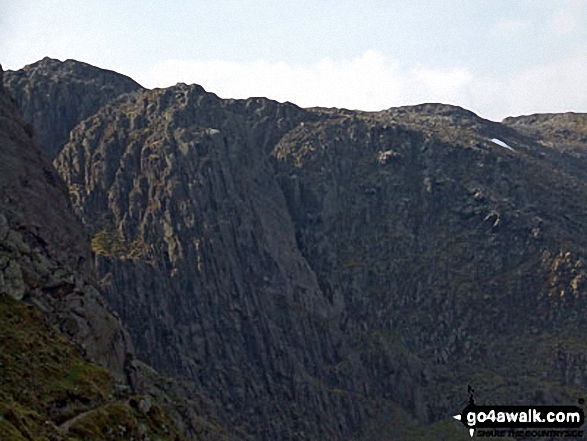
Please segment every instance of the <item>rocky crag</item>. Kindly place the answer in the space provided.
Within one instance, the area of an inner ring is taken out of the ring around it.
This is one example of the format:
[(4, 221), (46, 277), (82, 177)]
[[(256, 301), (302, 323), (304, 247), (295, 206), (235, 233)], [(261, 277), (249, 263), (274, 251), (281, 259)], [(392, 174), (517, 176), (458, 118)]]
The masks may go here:
[(19, 110), (24, 119), (33, 125), (46, 154), (52, 159), (58, 154), (61, 148), (69, 138), (69, 132), (82, 120), (92, 115), (109, 101), (124, 93), (142, 89), (140, 85), (133, 80), (123, 75), (72, 60), (60, 61), (46, 57), (38, 62), (27, 66), (18, 71), (6, 71), (4, 82), (8, 92), (16, 99)]
[[(173, 383), (163, 378), (149, 367), (135, 359), (131, 340), (116, 314), (107, 305), (95, 286), (96, 281), (89, 237), (73, 211), (65, 185), (35, 141), (33, 128), (20, 118), (14, 101), (5, 90), (0, 80), (0, 438), (5, 440), (148, 439), (224, 439), (223, 428), (215, 425), (212, 406), (204, 401), (201, 393), (193, 387), (190, 399)], [(192, 410), (181, 410), (190, 403)]]
[(225, 101), (197, 86), (178, 85), (167, 89), (137, 90), (114, 98), (75, 127), (53, 163), (67, 185), (73, 205), (92, 236), (99, 286), (129, 329), (139, 355), (165, 374), (189, 379), (215, 402), (219, 417), (239, 439), (467, 439), (468, 434), (449, 417), (460, 411), (467, 399), (467, 385), (474, 385), (480, 403), (573, 403), (587, 391), (585, 330), (586, 236), (585, 114), (541, 115), (490, 122), (454, 105), (428, 104), (372, 113), (337, 109), (306, 109), (261, 98)]

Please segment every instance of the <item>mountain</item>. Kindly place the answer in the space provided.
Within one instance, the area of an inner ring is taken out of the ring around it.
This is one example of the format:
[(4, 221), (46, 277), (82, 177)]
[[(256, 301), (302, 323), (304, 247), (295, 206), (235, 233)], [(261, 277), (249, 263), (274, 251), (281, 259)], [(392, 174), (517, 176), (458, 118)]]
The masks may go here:
[(130, 78), (112, 71), (97, 68), (88, 64), (71, 60), (61, 61), (47, 57), (18, 71), (6, 71), (4, 75), (5, 86), (10, 94), (16, 98), (18, 107), (23, 118), (35, 127), (39, 142), (45, 152), (52, 160), (69, 138), (69, 133), (79, 122), (93, 114), (105, 104), (122, 94), (142, 89), (140, 85)]
[(221, 404), (231, 425), (245, 436), (261, 439), (285, 439), (315, 437), (319, 432), (332, 439), (357, 429), (364, 407), (351, 398), (353, 379), (334, 376), (331, 371), (342, 361), (341, 352), (348, 351), (337, 327), (336, 313), (321, 292), (316, 276), (299, 251), (286, 202), (271, 169), (268, 153), (283, 135), (306, 117), (306, 112), (293, 105), (283, 105), (264, 99), (224, 101), (196, 86), (181, 85), (126, 96), (78, 125), (55, 163), (71, 191), (77, 210), (92, 231), (100, 283), (108, 300), (133, 332), (139, 354), (167, 375), (189, 377)]
[(107, 305), (96, 287), (94, 265), (88, 235), (73, 211), (65, 185), (36, 142), (33, 128), (21, 119), (14, 102), (1, 82), (3, 72), (0, 66), (0, 438), (8, 440), (147, 439), (177, 440), (190, 439), (226, 439), (226, 432), (216, 421), (213, 407), (207, 403), (199, 390), (183, 382), (184, 393), (172, 380), (166, 379), (136, 358), (132, 341), (117, 315)]
[[(465, 383), (483, 391), (482, 401), (496, 403), (565, 401), (571, 403), (586, 390), (580, 361), (584, 357), (585, 253), (586, 180), (566, 168), (551, 149), (536, 139), (453, 106), (429, 105), (401, 108), (373, 114), (358, 113), (302, 126), (288, 133), (273, 150), (277, 173), (295, 223), (299, 246), (319, 279), (324, 292), (335, 298), (342, 295), (345, 306), (344, 327), (352, 334), (382, 334), (424, 363), (428, 412), (434, 422), (458, 407)], [(499, 138), (510, 150), (490, 140)]]
[(238, 439), (338, 439), (343, 440), (470, 439), (463, 427), (451, 418), (467, 404), (467, 385), (474, 387), (478, 404), (574, 404), (587, 390), (585, 327), (587, 233), (584, 114), (540, 115), (491, 122), (455, 105), (428, 104), (371, 112), (318, 108), (307, 109), (258, 97), (244, 100), (221, 99), (197, 85), (180, 84), (166, 89), (138, 90), (110, 100), (75, 127), (53, 163), (68, 189), (73, 206), (92, 238), (97, 284), (109, 305), (119, 314), (135, 344), (137, 356), (178, 381), (189, 381), (213, 402), (218, 418)]

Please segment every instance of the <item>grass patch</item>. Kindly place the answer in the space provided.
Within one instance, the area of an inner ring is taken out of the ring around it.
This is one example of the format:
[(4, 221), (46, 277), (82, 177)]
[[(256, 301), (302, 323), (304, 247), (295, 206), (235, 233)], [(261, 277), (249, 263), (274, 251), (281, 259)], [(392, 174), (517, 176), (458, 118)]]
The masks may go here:
[(146, 413), (138, 409), (139, 396), (130, 400), (129, 404), (123, 403), (112, 403), (90, 412), (74, 423), (69, 430), (69, 435), (76, 440), (121, 440), (136, 439), (169, 440), (179, 440), (183, 439), (165, 412), (158, 405), (152, 405)]
[(138, 238), (131, 241), (126, 240), (118, 231), (101, 230), (94, 235), (91, 242), (91, 247), (94, 253), (98, 255), (127, 259), (134, 259), (141, 260), (146, 258), (148, 250), (148, 246), (142, 239)]

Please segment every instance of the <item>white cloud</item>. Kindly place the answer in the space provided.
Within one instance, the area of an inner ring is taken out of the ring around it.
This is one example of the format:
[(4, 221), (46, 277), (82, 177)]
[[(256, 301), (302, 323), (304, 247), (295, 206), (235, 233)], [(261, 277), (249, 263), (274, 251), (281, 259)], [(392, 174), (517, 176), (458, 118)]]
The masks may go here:
[(452, 101), (456, 99), (465, 99), (462, 95), (470, 83), (474, 81), (474, 77), (468, 69), (462, 68), (457, 68), (450, 70), (443, 70), (424, 68), (416, 68), (411, 70), (413, 82), (411, 86), (415, 88), (413, 93), (423, 92), (423, 95), (433, 95), (443, 102)]
[(495, 24), (494, 31), (493, 33), (496, 35), (508, 37), (525, 31), (530, 28), (530, 23), (528, 20), (518, 19), (502, 19)]
[(561, 112), (568, 111), (587, 112), (587, 84), (583, 75), (587, 69), (587, 53), (553, 63), (532, 68), (508, 80), (503, 86), (502, 90), (507, 99), (508, 106), (503, 110), (512, 114), (521, 114), (547, 112)]
[(304, 107), (318, 106), (370, 110), (379, 110), (391, 107), (428, 102), (439, 102), (458, 105), (472, 110), (489, 119), (500, 120), (506, 116), (540, 112), (587, 111), (587, 84), (584, 80), (584, 73), (587, 69), (587, 55), (580, 55), (555, 63), (535, 67), (512, 76), (494, 77), (477, 75), (467, 68), (440, 69), (420, 66), (416, 67), (405, 66), (374, 51), (368, 51), (359, 57), (348, 60), (324, 59), (311, 65), (299, 65), (261, 60), (250, 62), (239, 62), (216, 60), (169, 60), (154, 66), (147, 71), (131, 76), (147, 87), (164, 87), (180, 82), (201, 84), (207, 90), (227, 98), (244, 98), (252, 96), (264, 96), (281, 101), (289, 101)]
[(327, 58), (308, 66), (261, 60), (250, 62), (237, 62), (217, 60), (169, 60), (156, 65), (146, 73), (135, 75), (136, 79), (147, 87), (169, 86), (178, 82), (197, 83), (222, 97), (243, 98), (251, 96), (267, 96), (280, 101), (291, 101), (301, 106), (343, 106), (368, 110), (376, 110), (387, 107), (389, 102), (397, 101), (401, 88), (396, 63), (373, 51), (367, 51), (360, 57), (351, 60), (335, 61)]
[(169, 60), (154, 66), (148, 71), (131, 76), (147, 87), (163, 87), (172, 85), (178, 82), (197, 83), (222, 97), (243, 98), (254, 96), (264, 96), (281, 101), (291, 101), (303, 107), (319, 106), (330, 107), (342, 107), (365, 110), (378, 110), (405, 104), (413, 104), (432, 100), (455, 103), (465, 99), (467, 84), (471, 83), (473, 76), (467, 69), (437, 70), (420, 67), (409, 69), (402, 67), (398, 61), (387, 58), (374, 51), (367, 51), (359, 57), (349, 60), (334, 60), (326, 58), (312, 65), (293, 65), (282, 62), (273, 63), (263, 60), (242, 63), (218, 60)]
[(565, 34), (572, 33), (577, 27), (581, 18), (581, 14), (584, 4), (584, 0), (564, 0), (560, 2), (561, 6), (556, 10), (550, 21), (550, 29), (557, 33), (561, 33)]

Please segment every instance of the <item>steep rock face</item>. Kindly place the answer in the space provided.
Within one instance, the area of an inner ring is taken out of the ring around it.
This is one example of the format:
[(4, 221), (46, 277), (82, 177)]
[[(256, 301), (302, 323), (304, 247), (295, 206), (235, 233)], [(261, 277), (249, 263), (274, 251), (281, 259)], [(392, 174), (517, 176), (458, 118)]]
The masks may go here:
[(226, 431), (216, 422), (213, 408), (195, 387), (183, 390), (134, 359), (132, 344), (119, 319), (106, 304), (94, 285), (95, 279), (89, 238), (73, 212), (64, 184), (34, 140), (33, 129), (20, 118), (14, 102), (3, 86), (0, 69), (0, 438), (9, 440), (128, 439), (183, 439), (182, 432), (190, 439), (226, 439)]
[(119, 321), (106, 308), (100, 296), (90, 284), (93, 277), (93, 264), (88, 237), (74, 214), (67, 196), (67, 190), (52, 166), (32, 140), (32, 128), (20, 119), (14, 102), (2, 87), (0, 115), (3, 130), (0, 134), (1, 149), (0, 154), (0, 231), (4, 253), (2, 257), (3, 277), (3, 291), (18, 299), (28, 296), (42, 308), (53, 316), (63, 330), (71, 334), (74, 339), (87, 348), (90, 357), (111, 368), (122, 377), (125, 357), (132, 349), (128, 336), (122, 329)]
[[(339, 438), (357, 428), (366, 410), (351, 394), (362, 393), (364, 385), (348, 376), (331, 375), (349, 349), (337, 329), (339, 306), (333, 306), (322, 294), (315, 275), (297, 249), (293, 227), (283, 196), (272, 174), (267, 155), (283, 134), (303, 119), (314, 118), (293, 105), (282, 105), (265, 99), (221, 100), (198, 86), (179, 85), (172, 88), (129, 95), (106, 107), (77, 127), (55, 164), (70, 188), (74, 203), (85, 222), (93, 229), (99, 277), (108, 299), (132, 330), (139, 353), (167, 374), (187, 376), (214, 396), (239, 434), (257, 439), (309, 439), (321, 433), (328, 438)], [(364, 377), (359, 366), (350, 370)]]
[(503, 121), (504, 125), (514, 128), (518, 131), (536, 140), (541, 147), (540, 158), (545, 159), (582, 180), (587, 179), (587, 172), (584, 166), (587, 156), (586, 148), (587, 144), (587, 115), (570, 112), (561, 114), (539, 114), (507, 118)]
[[(587, 385), (581, 363), (584, 359), (585, 255), (586, 182), (582, 160), (548, 144), (547, 136), (516, 123), (493, 123), (455, 106), (427, 104), (374, 113), (329, 109), (304, 110), (263, 99), (221, 100), (196, 86), (177, 85), (173, 88), (143, 92), (120, 97), (77, 126), (55, 164), (69, 188), (75, 207), (92, 233), (99, 280), (108, 300), (128, 324), (140, 354), (167, 374), (189, 377), (213, 398), (238, 435), (255, 439), (346, 439), (379, 408), (381, 413), (368, 424), (380, 439), (417, 439), (412, 425), (433, 423), (426, 435), (440, 437), (439, 423), (452, 440), (458, 435), (446, 420), (464, 405), (467, 383), (476, 387), (483, 402), (567, 403)], [(373, 431), (363, 430), (356, 436), (371, 440)], [(509, 149), (491, 141), (494, 137), (510, 145)]]
[(39, 142), (46, 154), (52, 159), (56, 156), (69, 138), (69, 133), (79, 122), (95, 113), (99, 108), (119, 95), (141, 89), (140, 85), (126, 76), (73, 60), (61, 61), (44, 57), (41, 61), (25, 66), (22, 70), (5, 72), (4, 81), (9, 93), (15, 98), (23, 119), (33, 125), (39, 137)]
[[(302, 125), (286, 134), (271, 154), (296, 228), (297, 243), (317, 276), (324, 294), (343, 303), (342, 327), (351, 334), (386, 334), (425, 363), (429, 391), (443, 398), (429, 409), (436, 421), (457, 407), (464, 383), (484, 387), (484, 400), (494, 401), (543, 399), (562, 389), (557, 362), (576, 367), (577, 353), (556, 360), (556, 346), (572, 346), (578, 353), (585, 325), (583, 313), (587, 300), (584, 282), (587, 183), (558, 160), (551, 161), (546, 147), (528, 135), (482, 119), (462, 109), (439, 104), (396, 109), (374, 114), (341, 112), (336, 118)], [(580, 371), (573, 367), (564, 382), (580, 391), (587, 386)], [(513, 151), (490, 141), (495, 137), (507, 143)], [(520, 385), (512, 385), (511, 378), (525, 376)]]

